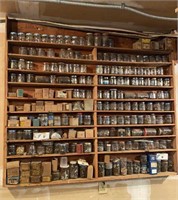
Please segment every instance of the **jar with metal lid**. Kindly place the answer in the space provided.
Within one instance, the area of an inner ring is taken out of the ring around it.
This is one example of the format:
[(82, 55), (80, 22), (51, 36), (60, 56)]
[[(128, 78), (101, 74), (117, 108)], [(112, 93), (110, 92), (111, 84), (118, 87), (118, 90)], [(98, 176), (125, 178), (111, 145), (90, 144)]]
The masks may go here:
[(50, 71), (51, 70), (50, 67), (49, 63), (44, 62), (43, 65), (43, 71)]
[(160, 141), (159, 139), (159, 148), (162, 149), (167, 149), (167, 141), (165, 139), (161, 139)]
[(134, 160), (133, 165), (133, 173), (135, 174), (139, 174), (140, 172), (140, 161), (138, 160)]
[(37, 144), (36, 151), (38, 155), (42, 155), (46, 153), (45, 150), (45, 146), (44, 146), (40, 144), (38, 146)]
[(139, 141), (139, 149), (142, 150), (148, 150), (148, 141)]
[(25, 82), (25, 74), (17, 74), (17, 82)]
[(132, 150), (132, 141), (126, 141), (125, 144), (125, 149), (128, 150)]
[(8, 146), (8, 150), (7, 154), (10, 155), (16, 155), (16, 146), (13, 144), (9, 145)]
[(92, 152), (92, 146), (91, 142), (85, 142), (83, 145), (84, 153), (88, 153)]
[(86, 45), (89, 46), (93, 46), (94, 44), (94, 38), (93, 33), (86, 33)]
[(137, 115), (131, 115), (130, 118), (130, 124), (137, 124), (138, 122)]
[(109, 38), (108, 33), (103, 33), (102, 36), (102, 46), (106, 46), (105, 47), (109, 45)]
[(106, 125), (110, 125), (111, 121), (110, 116), (103, 116), (103, 123), (101, 124)]
[(61, 125), (64, 126), (68, 126), (69, 124), (69, 119), (68, 115), (64, 114), (62, 114), (61, 121)]
[(132, 160), (127, 160), (127, 174), (129, 175), (133, 174), (133, 164)]
[(157, 79), (155, 78), (151, 78), (150, 81), (150, 85), (153, 86), (157, 86)]
[(131, 102), (125, 102), (124, 105), (124, 110), (129, 110), (130, 112), (131, 108)]
[(109, 106), (109, 110), (117, 110), (117, 103), (115, 102), (110, 102)]
[(49, 35), (49, 42), (52, 43), (56, 43), (56, 36), (54, 35)]
[(97, 110), (103, 110), (103, 103), (100, 101), (98, 101), (97, 104)]
[(21, 32), (20, 32), (16, 35), (18, 35), (18, 40), (21, 41), (25, 41), (25, 33)]
[(98, 162), (98, 177), (104, 177), (105, 175), (105, 163), (103, 162)]
[(103, 152), (104, 150), (104, 143), (101, 141), (99, 141), (98, 144), (98, 152)]
[(94, 33), (94, 46), (101, 46), (102, 40), (100, 33)]
[(167, 124), (172, 124), (173, 123), (173, 119), (171, 114), (167, 114), (169, 115), (165, 115), (164, 118), (164, 123)]
[(125, 115), (124, 118), (124, 124), (130, 124), (131, 123), (130, 116), (129, 115)]
[(36, 147), (34, 143), (30, 143), (29, 146), (27, 153), (29, 155), (35, 155), (36, 153)]
[(156, 118), (156, 124), (163, 124), (164, 123), (163, 116), (164, 115), (157, 115)]
[(111, 162), (107, 162), (109, 163), (105, 163), (105, 176), (112, 176), (112, 173), (113, 167)]
[(92, 124), (92, 120), (91, 115), (84, 115), (84, 125), (91, 125)]
[(117, 91), (117, 99), (123, 99), (124, 97), (124, 92), (122, 91)]
[(153, 102), (146, 102), (146, 110), (148, 111), (152, 111), (153, 109)]
[(87, 177), (88, 163), (81, 163), (83, 164), (79, 164), (79, 177), (82, 178), (87, 178)]
[(108, 41), (108, 46), (110, 47), (114, 47), (114, 40), (111, 38), (109, 38)]
[(144, 123), (147, 124), (151, 124), (151, 115), (145, 115), (144, 118)]
[(122, 102), (118, 102), (117, 105), (117, 110), (124, 110), (124, 103)]
[(25, 36), (25, 40), (28, 41), (33, 41), (33, 34), (31, 33), (26, 33)]
[(116, 85), (116, 77), (115, 76), (111, 76), (109, 82), (109, 84), (114, 85)]
[(159, 140), (154, 140), (154, 145), (155, 149), (159, 149), (160, 147), (160, 145)]
[(17, 145), (16, 148), (16, 155), (24, 155), (25, 151), (25, 146), (23, 145)]
[(102, 125), (103, 123), (103, 116), (98, 116), (97, 119), (97, 123), (98, 125)]
[[(71, 78), (71, 83), (73, 84), (77, 84), (77, 76), (76, 75), (72, 75)], [(83, 76), (80, 76), (79, 82), (80, 80), (80, 82), (83, 81)]]
[(164, 75), (164, 71), (163, 67), (158, 67), (156, 71), (157, 73), (157, 75)]
[(159, 102), (154, 102), (153, 106), (153, 110), (158, 111), (162, 110), (161, 107), (161, 103)]
[(79, 171), (77, 162), (75, 161), (70, 161), (69, 170), (69, 178), (72, 179), (77, 179), (79, 175)]
[(31, 61), (26, 61), (26, 69), (29, 70), (33, 70), (33, 62)]
[(45, 56), (46, 55), (45, 50), (41, 48), (37, 48), (36, 51), (37, 49), (36, 55), (39, 56)]
[(19, 47), (19, 54), (26, 55), (28, 54), (27, 48), (25, 47)]
[(117, 89), (110, 89), (110, 98), (113, 99), (117, 99)]
[(159, 135), (172, 135), (173, 133), (172, 129), (167, 127), (162, 127), (164, 128), (160, 128), (158, 129)]
[(24, 59), (19, 59), (18, 64), (18, 69), (22, 69), (20, 70), (26, 69), (26, 64)]
[(166, 111), (170, 111), (171, 109), (171, 103), (169, 102), (164, 102), (164, 110)]
[(54, 116), (54, 126), (61, 126), (61, 116)]
[(133, 140), (132, 145), (132, 149), (134, 150), (138, 150), (139, 148), (139, 142), (135, 140)]
[(121, 174), (121, 175), (125, 175), (123, 176), (127, 175), (127, 158), (121, 157), (123, 158), (120, 158)]
[(110, 54), (108, 53), (103, 53), (103, 60), (109, 61), (110, 59)]
[(113, 125), (117, 125), (117, 115), (114, 115), (110, 116), (110, 124)]
[(113, 173), (111, 173), (115, 176), (119, 176), (120, 174), (120, 169), (121, 171), (120, 166), (120, 159), (117, 158), (112, 161), (113, 169)]
[(158, 78), (157, 81), (157, 86), (163, 86), (163, 78)]
[(42, 142), (42, 145), (46, 146), (45, 147), (45, 153), (48, 154), (53, 154), (53, 142)]
[(104, 102), (102, 103), (103, 105), (103, 110), (109, 110), (110, 109), (110, 105), (109, 102)]
[(53, 84), (54, 83), (56, 83), (57, 77), (56, 79), (56, 75), (50, 75), (49, 80), (49, 82)]
[(60, 167), (61, 180), (65, 180), (69, 179), (69, 164), (68, 166), (62, 167)]
[(55, 57), (55, 53), (53, 49), (48, 49), (47, 52), (47, 57)]
[(118, 128), (116, 132), (116, 136), (122, 136), (120, 137), (126, 136), (125, 129), (126, 128)]
[(172, 141), (173, 140), (166, 140), (166, 143), (167, 149), (172, 149), (173, 148)]
[(23, 133), (23, 139), (28, 140), (29, 140), (33, 138), (32, 130), (28, 129), (29, 130), (24, 130)]
[(140, 157), (140, 161), (141, 165), (147, 165), (147, 155), (141, 155)]
[(157, 135), (157, 130), (154, 128), (144, 128), (144, 135), (150, 136), (154, 136)]
[(134, 136), (143, 136), (143, 132), (144, 134), (143, 129), (135, 128), (134, 128), (131, 130), (131, 135)]
[(145, 102), (138, 102), (138, 110), (142, 111), (146, 110), (146, 107)]
[(167, 172), (168, 170), (168, 160), (162, 160), (161, 163), (161, 172)]
[(116, 128), (113, 128), (109, 129), (109, 136), (112, 136), (110, 137), (115, 136), (116, 136)]
[(41, 42), (48, 42), (49, 41), (48, 36), (48, 34), (42, 34), (41, 37)]
[(149, 92), (149, 99), (156, 99), (157, 97), (157, 92), (155, 91), (151, 92)]
[(119, 125), (123, 125), (125, 120), (124, 117), (125, 116), (119, 115), (117, 118), (117, 124)]
[(64, 43), (67, 44), (71, 44), (71, 39), (72, 39), (70, 35), (65, 35), (64, 38)]
[(16, 140), (16, 130), (8, 130), (8, 135), (7, 136), (8, 140)]
[(164, 78), (163, 83), (164, 86), (170, 86), (171, 84), (170, 79), (168, 78)]
[(17, 74), (13, 73), (11, 73), (10, 76), (10, 80), (8, 81), (13, 82), (17, 82)]
[(86, 78), (86, 84), (92, 84), (93, 82), (92, 76), (86, 76), (85, 80)]
[(13, 69), (18, 69), (18, 64), (17, 60), (11, 60), (10, 63), (10, 68)]
[(151, 114), (151, 124), (156, 124), (156, 118), (155, 114)]
[(98, 74), (102, 74), (103, 72), (103, 66), (101, 65), (97, 65), (96, 68), (96, 73)]
[(28, 48), (28, 55), (37, 55), (37, 49), (32, 47)]
[(26, 77), (26, 82), (34, 82), (34, 74), (27, 74)]
[(125, 151), (126, 150), (125, 145), (125, 141), (119, 141), (119, 150), (121, 151)]
[(110, 91), (106, 90), (104, 90), (103, 93), (102, 98), (105, 99), (110, 99)]
[(18, 39), (19, 40), (17, 36), (17, 33), (15, 32), (10, 32), (10, 40), (17, 40)]
[(76, 147), (77, 143), (73, 142), (74, 143), (70, 143), (69, 146), (69, 152), (74, 153), (76, 153)]
[(157, 98), (160, 99), (164, 99), (165, 98), (164, 95), (164, 91), (158, 91), (157, 94)]
[(37, 33), (35, 33), (34, 32), (33, 37), (34, 42), (41, 42), (41, 34)]
[(65, 43), (64, 42), (64, 36), (62, 35), (57, 35), (56, 38), (56, 43), (61, 44)]
[(170, 93), (171, 92), (167, 91), (162, 92), (164, 93), (163, 97), (164, 96), (163, 98), (168, 99), (170, 98)]
[(168, 171), (173, 172), (174, 170), (174, 164), (173, 159), (170, 159), (169, 157), (168, 164)]
[(136, 111), (138, 110), (138, 102), (132, 102), (131, 105), (131, 110)]

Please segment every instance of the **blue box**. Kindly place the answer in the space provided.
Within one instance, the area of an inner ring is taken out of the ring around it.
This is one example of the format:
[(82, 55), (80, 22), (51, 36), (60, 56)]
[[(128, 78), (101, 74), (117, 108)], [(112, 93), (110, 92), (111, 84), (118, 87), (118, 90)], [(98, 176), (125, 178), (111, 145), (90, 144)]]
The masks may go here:
[(147, 156), (148, 162), (157, 161), (156, 159), (156, 155), (154, 154), (148, 154)]

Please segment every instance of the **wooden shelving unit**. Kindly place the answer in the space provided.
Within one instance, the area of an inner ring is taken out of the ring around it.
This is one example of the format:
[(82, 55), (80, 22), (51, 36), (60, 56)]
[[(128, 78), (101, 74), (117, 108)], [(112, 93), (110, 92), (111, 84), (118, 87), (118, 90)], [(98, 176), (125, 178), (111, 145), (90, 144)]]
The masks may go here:
[[(4, 186), (9, 187), (34, 186), (72, 184), (103, 181), (135, 179), (142, 178), (165, 177), (177, 174), (177, 161), (176, 132), (175, 107), (174, 84), (174, 74), (171, 59), (171, 51), (167, 50), (148, 50), (132, 49), (131, 47), (135, 39), (130, 38), (125, 47), (119, 47), (119, 43), (117, 37), (113, 36), (115, 40), (115, 47), (110, 47), (64, 44), (10, 40), (9, 36), (11, 31), (20, 32), (29, 32), (33, 33), (38, 32), (43, 35), (43, 30), (48, 34), (66, 34), (86, 37), (86, 31), (69, 30), (50, 27), (46, 30), (46, 26), (13, 20), (7, 20), (7, 44), (8, 50), (7, 54), (6, 87), (6, 118), (4, 140)], [(67, 157), (69, 161), (76, 160), (81, 158), (86, 160), (93, 168), (93, 179), (82, 178), (36, 183), (21, 183), (14, 185), (7, 184), (7, 163), (13, 161), (27, 162), (38, 161), (45, 161), (52, 162), (53, 159), (57, 158), (60, 160), (61, 157)], [(152, 153), (167, 153), (173, 158), (174, 164), (174, 171), (161, 172), (155, 175), (145, 174), (137, 174), (122, 176), (112, 176), (98, 177), (98, 162), (104, 161), (104, 157), (109, 155), (111, 159), (117, 157), (126, 156), (133, 160), (138, 159), (138, 156)], [(83, 153), (74, 153), (68, 152), (64, 154), (57, 153), (28, 155), (27, 151), (22, 155), (8, 155), (9, 145), (30, 145), (31, 143), (38, 144), (43, 142), (63, 143), (66, 142), (71, 143), (75, 142), (79, 143), (90, 142), (92, 146), (91, 152)], [(88, 114), (92, 116), (91, 124), (73, 125), (28, 126), (24, 125), (12, 126), (8, 124), (9, 118), (14, 116), (19, 117), (38, 117), (42, 114), (49, 114), (52, 113), (56, 116), (65, 114), (69, 116), (78, 116), (79, 113), (83, 115)], [(172, 140), (172, 148), (158, 149), (139, 150), (98, 151), (99, 141), (118, 141), (122, 140), (126, 141), (143, 140), (160, 140), (163, 139)], [(64, 138), (54, 139), (42, 139), (36, 140), (32, 139), (8, 139), (9, 130), (20, 131), (28, 130), (34, 131), (37, 130), (41, 132), (60, 129), (66, 133), (71, 129), (83, 131), (87, 129), (93, 130), (93, 137), (79, 137), (71, 138), (68, 136)], [(172, 119), (172, 123), (162, 123), (110, 124), (98, 124), (98, 116), (129, 115), (152, 115), (150, 114), (161, 115), (171, 115)], [(21, 74), (27, 75), (32, 74), (35, 76), (65, 76), (72, 77), (73, 75), (80, 76), (92, 76), (93, 84), (52, 83), (26, 82), (12, 82), (9, 77), (12, 73), (16, 75)], [(93, 100), (93, 110), (61, 110), (25, 111), (9, 110), (9, 105), (20, 106), (27, 104), (31, 105), (37, 102), (52, 102), (56, 105), (62, 103), (71, 104), (77, 102), (84, 102), (87, 100)], [(58, 56), (53, 57), (30, 55), (19, 54), (18, 50), (20, 47), (52, 49), (59, 53), (60, 49), (66, 49), (70, 48), (74, 50), (92, 54), (93, 60), (85, 59), (77, 59), (61, 58)], [(171, 103), (171, 109), (167, 110), (100, 110), (96, 107), (98, 102), (108, 102), (125, 103), (129, 102), (146, 103)], [(169, 56), (169, 62), (141, 62), (119, 61), (97, 60), (97, 53), (112, 53), (138, 55), (150, 55)], [(156, 86), (105, 84), (99, 84), (98, 80), (101, 76), (105, 77), (128, 78), (166, 79), (170, 79), (170, 85)], [(109, 90), (116, 89), (119, 91), (140, 93), (138, 92), (150, 92), (154, 91), (158, 92), (163, 91), (169, 92), (170, 98), (141, 98), (137, 97), (133, 98), (98, 98), (98, 90)], [(107, 130), (112, 128), (121, 129), (129, 128), (132, 132), (132, 129), (139, 129), (152, 128), (157, 131), (161, 128), (171, 128), (172, 134), (141, 135), (135, 136), (98, 136), (99, 129)], [(115, 66), (145, 68), (157, 68), (162, 67), (165, 72), (161, 75), (156, 74), (149, 75), (106, 73), (97, 73), (97, 65), (108, 66)], [(87, 90), (92, 91), (92, 97), (88, 98), (76, 98), (72, 97), (64, 98), (58, 98), (34, 97), (35, 89), (42, 89), (44, 88), (51, 89), (55, 91), (62, 90), (72, 90), (77, 89), (86, 91)], [(41, 68), (44, 62), (85, 65), (87, 66), (87, 71), (83, 73), (81, 72), (65, 72), (45, 71)], [(35, 67), (31, 70), (27, 69), (14, 69), (10, 67), (11, 60), (17, 60), (22, 59), (26, 61), (33, 61)], [(9, 96), (9, 93), (15, 93), (19, 89), (24, 89), (24, 97)]]

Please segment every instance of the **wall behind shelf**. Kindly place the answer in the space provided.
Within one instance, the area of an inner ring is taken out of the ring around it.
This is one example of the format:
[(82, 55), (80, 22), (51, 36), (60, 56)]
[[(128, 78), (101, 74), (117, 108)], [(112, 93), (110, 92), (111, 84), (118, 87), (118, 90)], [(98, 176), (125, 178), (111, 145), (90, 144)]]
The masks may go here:
[[(3, 150), (3, 135), (4, 127), (3, 129), (4, 117), (3, 115), (4, 111), (4, 86), (1, 85), (4, 81), (5, 65), (5, 24), (0, 22), (0, 85), (0, 147), (0, 199), (7, 200), (44, 200), (54, 200), (58, 199), (69, 200), (109, 200), (116, 200), (120, 199), (125, 200), (160, 200), (164, 199), (169, 200), (174, 200), (178, 199), (178, 176), (170, 177), (166, 179), (162, 178), (158, 178), (150, 180), (139, 180), (107, 182), (107, 194), (98, 194), (98, 185), (97, 183), (77, 185), (61, 186), (39, 187), (29, 188), (11, 189), (3, 188), (2, 185)], [(176, 92), (178, 98), (178, 87), (177, 88)], [(178, 68), (176, 72), (177, 78), (178, 76)], [(178, 85), (178, 79), (176, 84)]]

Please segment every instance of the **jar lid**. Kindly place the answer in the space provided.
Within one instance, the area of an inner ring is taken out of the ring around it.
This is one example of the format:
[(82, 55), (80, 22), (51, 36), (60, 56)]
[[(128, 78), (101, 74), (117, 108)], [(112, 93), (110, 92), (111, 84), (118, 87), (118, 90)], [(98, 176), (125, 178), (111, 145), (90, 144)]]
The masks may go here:
[[(18, 35), (24, 35), (26, 33), (20, 32), (19, 31)], [(16, 33), (15, 31), (14, 33)]]
[(73, 165), (77, 164), (77, 161), (70, 161), (70, 164)]

